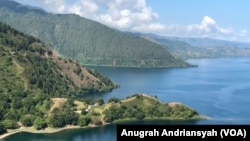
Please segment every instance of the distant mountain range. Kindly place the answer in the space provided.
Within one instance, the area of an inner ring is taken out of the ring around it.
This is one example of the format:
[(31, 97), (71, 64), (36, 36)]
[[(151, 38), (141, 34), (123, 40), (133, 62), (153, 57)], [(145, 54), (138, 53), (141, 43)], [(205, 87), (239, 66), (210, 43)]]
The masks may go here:
[(94, 21), (72, 14), (52, 14), (38, 8), (23, 5), (11, 0), (0, 0), (0, 20), (21, 31), (36, 37), (40, 39), (50, 46), (62, 56), (76, 59), (82, 64), (87, 65), (110, 66), (135, 67), (186, 67), (190, 65), (182, 60), (174, 57), (160, 44), (155, 43), (140, 37), (116, 30)]
[(153, 34), (135, 33), (134, 34), (136, 35), (144, 38), (156, 43), (163, 45), (169, 50), (172, 55), (178, 58), (186, 59), (189, 58), (203, 58), (224, 57), (235, 57), (246, 56), (250, 56), (250, 43), (244, 42), (236, 42), (232, 41), (220, 40), (208, 38), (189, 38), (175, 37), (161, 36)]

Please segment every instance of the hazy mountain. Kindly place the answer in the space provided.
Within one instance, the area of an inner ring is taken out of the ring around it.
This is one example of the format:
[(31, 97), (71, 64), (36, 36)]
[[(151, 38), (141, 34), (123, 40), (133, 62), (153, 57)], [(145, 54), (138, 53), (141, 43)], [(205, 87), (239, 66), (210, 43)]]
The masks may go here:
[(229, 41), (206, 38), (190, 38), (172, 37), (168, 37), (155, 35), (153, 34), (135, 33), (136, 35), (157, 43), (163, 45), (169, 50), (172, 55), (178, 58), (202, 58), (223, 57), (235, 57), (246, 56), (250, 56), (250, 43), (238, 42)]
[(143, 38), (116, 30), (91, 20), (72, 14), (53, 14), (37, 8), (22, 5), (16, 2), (7, 0), (0, 0), (0, 21), (4, 22), (21, 31), (39, 38), (44, 42), (49, 45), (63, 56), (70, 57), (79, 60), (81, 64), (90, 65), (119, 66), (138, 67), (185, 67), (190, 65), (183, 61), (175, 59), (162, 45), (146, 40)]
[(183, 41), (188, 43), (193, 46), (198, 47), (202, 47), (215, 46), (219, 47), (221, 46), (238, 47), (250, 47), (250, 43), (246, 42), (242, 42), (232, 41), (223, 40), (208, 38), (192, 38), (176, 37), (166, 37), (166, 39), (175, 40)]

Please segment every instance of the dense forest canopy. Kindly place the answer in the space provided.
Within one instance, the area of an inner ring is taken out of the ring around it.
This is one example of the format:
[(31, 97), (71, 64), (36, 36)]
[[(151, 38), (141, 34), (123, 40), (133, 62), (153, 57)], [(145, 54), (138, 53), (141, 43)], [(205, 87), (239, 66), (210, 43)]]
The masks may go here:
[(107, 92), (117, 87), (118, 86), (105, 76), (94, 70), (89, 69), (80, 65), (72, 59), (65, 59), (59, 58), (43, 43), (38, 39), (18, 31), (5, 24), (0, 23), (0, 77), (1, 75), (0, 84), (0, 97), (1, 95), (0, 104), (0, 122), (0, 131), (6, 131), (1, 129), (3, 127), (10, 129), (19, 127), (18, 121), (22, 122), (26, 127), (32, 125), (35, 121), (39, 123), (44, 123), (43, 119), (53, 103), (50, 98), (57, 97), (61, 97), (70, 98), (87, 93), (94, 92)]
[(35, 9), (31, 7), (22, 5), (13, 1), (8, 1), (0, 1), (0, 21), (5, 22), (10, 25), (19, 30), (39, 38), (47, 44), (51, 45), (52, 48), (64, 56), (73, 58), (79, 60), (81, 64), (90, 65), (113, 66), (138, 67), (186, 67), (190, 65), (185, 62), (177, 59), (170, 54), (162, 45), (152, 42), (140, 37), (116, 30), (91, 20), (72, 14), (51, 14), (39, 9)]

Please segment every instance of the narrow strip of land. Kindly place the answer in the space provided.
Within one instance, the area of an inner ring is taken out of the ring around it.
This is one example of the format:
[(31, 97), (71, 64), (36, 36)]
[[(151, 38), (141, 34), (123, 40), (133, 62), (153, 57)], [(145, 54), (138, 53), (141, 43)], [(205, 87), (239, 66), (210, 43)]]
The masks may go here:
[(43, 130), (37, 130), (32, 127), (22, 127), (18, 129), (12, 130), (8, 130), (8, 132), (2, 135), (0, 135), (0, 140), (4, 139), (5, 138), (14, 134), (22, 132), (37, 133), (54, 133), (68, 129), (72, 129), (83, 128), (85, 127), (75, 126), (65, 126), (67, 127), (59, 128), (50, 128), (50, 127)]

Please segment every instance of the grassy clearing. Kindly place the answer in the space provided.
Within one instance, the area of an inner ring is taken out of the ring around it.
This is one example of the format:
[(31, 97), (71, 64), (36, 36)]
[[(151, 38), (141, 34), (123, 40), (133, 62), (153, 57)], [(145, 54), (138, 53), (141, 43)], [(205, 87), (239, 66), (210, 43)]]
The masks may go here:
[(49, 111), (50, 114), (55, 108), (60, 108), (66, 103), (67, 99), (65, 98), (52, 98), (53, 104)]
[(88, 105), (83, 102), (75, 100), (74, 103), (76, 106), (76, 110), (79, 111), (87, 107), (87, 106)]
[(13, 61), (13, 62), (15, 65), (16, 70), (17, 74), (21, 79), (24, 83), (24, 87), (26, 91), (28, 88), (28, 83), (27, 78), (26, 80), (23, 76), (22, 78), (23, 71), (24, 73), (24, 68), (18, 63), (17, 62), (14, 58)]

